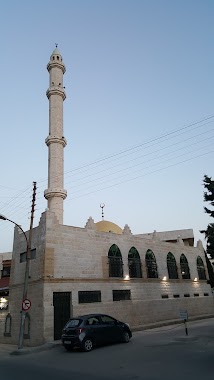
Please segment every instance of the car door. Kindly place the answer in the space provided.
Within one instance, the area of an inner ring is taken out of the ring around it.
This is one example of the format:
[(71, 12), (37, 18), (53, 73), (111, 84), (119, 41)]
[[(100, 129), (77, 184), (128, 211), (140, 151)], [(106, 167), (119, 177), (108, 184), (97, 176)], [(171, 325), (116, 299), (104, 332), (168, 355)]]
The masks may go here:
[(87, 336), (90, 336), (97, 345), (98, 343), (98, 345), (103, 343), (103, 327), (99, 318), (100, 317), (94, 316), (92, 316), (87, 319), (86, 324), (87, 332)]
[(103, 332), (105, 339), (106, 342), (109, 343), (119, 341), (121, 338), (121, 331), (117, 324), (117, 321), (113, 318), (107, 315), (101, 315), (100, 317), (103, 328)]

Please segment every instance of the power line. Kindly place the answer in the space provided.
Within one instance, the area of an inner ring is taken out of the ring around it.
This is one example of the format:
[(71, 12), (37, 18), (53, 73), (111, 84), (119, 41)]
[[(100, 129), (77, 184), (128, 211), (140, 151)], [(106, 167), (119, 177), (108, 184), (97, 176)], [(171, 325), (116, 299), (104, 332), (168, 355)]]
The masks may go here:
[[(87, 168), (98, 163), (101, 163), (105, 161), (123, 154), (124, 153), (129, 152), (140, 147), (142, 147), (149, 144), (153, 142), (158, 142), (158, 141), (163, 139), (168, 136), (170, 136), (178, 132), (183, 131), (185, 131), (182, 133), (190, 132), (185, 130), (193, 126), (195, 127), (190, 130), (191, 131), (198, 128), (199, 128), (212, 122), (213, 122), (214, 116), (214, 115), (210, 115), (212, 116), (206, 117), (196, 122), (192, 123), (180, 128), (170, 132), (168, 132), (162, 135), (149, 140), (128, 148), (105, 157), (91, 162), (87, 164), (85, 164), (81, 166), (64, 172), (64, 175), (76, 171), (86, 168)], [(207, 120), (211, 120), (209, 122), (202, 125), (197, 125)], [(41, 183), (48, 180), (46, 178), (38, 181), (37, 183)], [(56, 178), (58, 177), (56, 174)], [(173, 135), (172, 138), (174, 137)]]
[(198, 158), (211, 153), (214, 153), (214, 150), (213, 150), (191, 158), (184, 160), (174, 164), (169, 165), (163, 168), (161, 168), (145, 174), (143, 174), (139, 176), (114, 184), (108, 186), (91, 192), (75, 197), (70, 200), (67, 200), (67, 202), (72, 201), (75, 199), (83, 197), (100, 191), (116, 186), (120, 185), (124, 183), (132, 181), (140, 178), (151, 174), (156, 173), (174, 166), (193, 160), (193, 159)]

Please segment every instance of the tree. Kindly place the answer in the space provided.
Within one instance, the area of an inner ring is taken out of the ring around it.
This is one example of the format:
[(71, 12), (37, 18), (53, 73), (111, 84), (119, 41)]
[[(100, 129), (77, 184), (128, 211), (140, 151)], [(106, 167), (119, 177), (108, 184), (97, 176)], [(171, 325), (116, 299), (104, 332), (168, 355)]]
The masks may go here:
[[(206, 230), (199, 231), (204, 234), (207, 241), (206, 254), (206, 258), (209, 275), (210, 280), (209, 282), (212, 288), (213, 286), (214, 288), (214, 274), (212, 266), (208, 258), (208, 254), (213, 260), (214, 258), (214, 223), (209, 223)], [(212, 206), (214, 206), (214, 180), (206, 175), (204, 175), (203, 185), (206, 190), (205, 192), (204, 190), (204, 201), (209, 203)], [(206, 207), (204, 207), (205, 212), (213, 218), (214, 218), (214, 210), (211, 210)]]

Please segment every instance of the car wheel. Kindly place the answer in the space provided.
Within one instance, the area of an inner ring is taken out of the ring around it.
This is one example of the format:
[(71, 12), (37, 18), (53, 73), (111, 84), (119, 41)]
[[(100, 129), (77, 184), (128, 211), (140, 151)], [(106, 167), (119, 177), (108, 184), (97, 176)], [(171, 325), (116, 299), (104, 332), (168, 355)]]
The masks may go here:
[(130, 341), (130, 337), (128, 332), (126, 331), (124, 331), (123, 334), (122, 338), (122, 342), (127, 343)]
[(91, 351), (93, 347), (93, 343), (91, 338), (88, 338), (84, 339), (84, 340), (82, 344), (82, 349), (83, 351), (87, 352)]
[(65, 349), (68, 351), (72, 351), (73, 349), (73, 347), (72, 346), (64, 345)]

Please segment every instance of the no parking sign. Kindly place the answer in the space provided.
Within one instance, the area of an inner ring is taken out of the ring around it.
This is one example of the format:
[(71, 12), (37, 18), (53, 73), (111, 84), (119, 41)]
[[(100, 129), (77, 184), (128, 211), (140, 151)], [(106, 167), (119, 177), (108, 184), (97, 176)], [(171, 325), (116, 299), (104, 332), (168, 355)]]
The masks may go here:
[(28, 311), (30, 309), (31, 305), (31, 301), (28, 299), (26, 299), (22, 301), (22, 310), (24, 311)]

